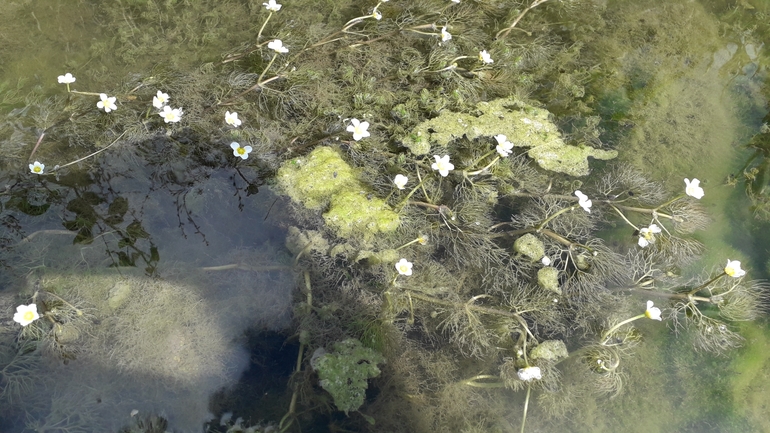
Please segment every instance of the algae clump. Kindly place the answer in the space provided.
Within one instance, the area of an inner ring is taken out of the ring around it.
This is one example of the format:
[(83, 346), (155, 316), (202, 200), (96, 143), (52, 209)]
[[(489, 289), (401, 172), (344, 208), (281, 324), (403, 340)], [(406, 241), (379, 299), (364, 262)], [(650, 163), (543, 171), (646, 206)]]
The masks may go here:
[(541, 259), (545, 253), (545, 247), (543, 242), (534, 235), (528, 233), (516, 239), (513, 247), (514, 251), (531, 259), (533, 262)]
[(331, 394), (338, 409), (347, 413), (352, 410), (356, 410), (364, 403), (365, 391), (368, 386), (367, 380), (380, 375), (380, 370), (376, 365), (385, 362), (384, 357), (372, 349), (365, 347), (357, 339), (349, 339), (334, 344), (334, 352), (324, 354), (322, 349), (316, 352), (311, 360), (311, 364), (317, 372), (320, 379), (319, 383), (325, 390)]
[(378, 233), (395, 231), (399, 224), (398, 214), (389, 209), (385, 201), (373, 196), (369, 187), (359, 180), (357, 170), (350, 166), (337, 151), (329, 147), (318, 147), (304, 158), (296, 158), (283, 164), (277, 174), (278, 182), (283, 191), (295, 201), (312, 210), (318, 210), (329, 207), (323, 215), (326, 222), (339, 236), (346, 237), (361, 235), (367, 238)]
[(492, 137), (503, 133), (514, 146), (530, 148), (527, 153), (541, 167), (548, 170), (575, 176), (584, 176), (590, 173), (587, 157), (605, 160), (617, 158), (617, 151), (597, 149), (586, 145), (574, 146), (568, 145), (564, 142), (556, 125), (551, 122), (549, 111), (526, 104), (513, 98), (504, 98), (476, 104), (474, 113), (458, 113), (444, 110), (438, 117), (419, 123), (410, 134), (403, 139), (403, 145), (416, 155), (423, 155), (429, 153), (432, 142), (446, 147), (452, 141), (464, 136), (470, 140), (480, 137)]

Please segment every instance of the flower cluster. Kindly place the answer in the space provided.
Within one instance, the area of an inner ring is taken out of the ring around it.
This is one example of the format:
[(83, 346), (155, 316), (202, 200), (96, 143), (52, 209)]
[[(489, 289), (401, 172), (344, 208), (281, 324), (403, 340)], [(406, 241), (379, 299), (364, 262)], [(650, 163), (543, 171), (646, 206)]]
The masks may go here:
[(165, 123), (175, 123), (180, 121), (183, 114), (182, 107), (173, 109), (168, 105), (166, 105), (170, 99), (168, 94), (158, 90), (156, 95), (153, 97), (153, 101), (152, 103), (154, 107), (160, 110), (159, 115), (163, 118)]

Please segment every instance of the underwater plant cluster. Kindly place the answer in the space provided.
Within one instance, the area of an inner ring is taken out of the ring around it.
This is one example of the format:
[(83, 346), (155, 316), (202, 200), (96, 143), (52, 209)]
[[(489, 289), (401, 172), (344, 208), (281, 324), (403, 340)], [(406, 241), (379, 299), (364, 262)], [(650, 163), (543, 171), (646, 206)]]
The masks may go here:
[[(646, 169), (624, 145), (660, 83), (639, 83), (647, 65), (624, 66), (606, 40), (621, 28), (616, 16), (643, 14), (650, 21), (709, 15), (699, 7), (676, 1), (650, 12), (594, 0), (383, 0), (376, 2), (164, 2), (136, 0), (94, 9), (98, 19), (120, 23), (116, 38), (91, 45), (91, 58), (133, 65), (118, 77), (71, 62), (45, 88), (6, 94), (7, 117), (0, 127), (4, 178), (2, 264), (25, 263), (2, 279), (3, 285), (23, 287), (15, 297), (0, 293), (0, 308), (10, 320), (0, 324), (0, 401), (10, 409), (3, 422), (36, 431), (89, 431), (94, 425), (126, 431), (164, 431), (178, 423), (192, 430), (201, 420), (164, 419), (147, 407), (114, 425), (94, 401), (71, 400), (64, 386), (36, 401), (36, 417), (24, 403), (40, 392), (35, 372), (51, 365), (62, 377), (71, 365), (112, 365), (122, 373), (158, 381), (153, 393), (180, 397), (197, 388), (210, 392), (233, 382), (247, 360), (236, 343), (247, 326), (275, 329), (292, 315), (288, 341), (299, 349), (289, 382), (268, 410), (252, 404), (248, 413), (216, 413), (205, 430), (227, 432), (308, 431), (324, 422), (333, 431), (413, 432), (434, 431), (490, 432), (593, 428), (591, 417), (577, 420), (569, 415), (600, 412), (642, 387), (653, 368), (691, 374), (678, 363), (693, 352), (727, 358), (745, 343), (739, 324), (760, 318), (766, 305), (768, 285), (751, 277), (737, 256), (721, 256), (719, 269), (692, 271), (707, 246), (697, 239), (713, 219), (702, 206), (713, 191), (692, 172), (671, 174)], [(212, 265), (204, 261), (218, 254), (188, 252), (184, 243), (160, 242), (175, 236), (226, 249), (232, 241), (260, 239)], [(638, 19), (630, 37), (639, 52), (653, 51), (652, 26)], [(187, 58), (155, 44), (160, 34), (177, 44), (201, 50)], [(284, 249), (270, 235), (254, 235), (272, 212)], [(45, 260), (51, 245), (69, 252), (74, 244), (81, 256)], [(219, 218), (224, 202), (238, 210), (236, 221)], [(290, 301), (277, 293), (279, 287), (295, 287)], [(205, 413), (205, 401), (187, 405)], [(666, 63), (675, 55), (655, 52)], [(232, 35), (218, 26), (228, 20)]]

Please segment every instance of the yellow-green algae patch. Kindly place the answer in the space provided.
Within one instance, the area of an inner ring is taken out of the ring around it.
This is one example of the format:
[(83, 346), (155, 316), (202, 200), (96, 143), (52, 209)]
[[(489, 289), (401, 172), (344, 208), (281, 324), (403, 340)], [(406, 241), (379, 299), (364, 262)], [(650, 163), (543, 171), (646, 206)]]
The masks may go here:
[(741, 323), (741, 334), (745, 337), (747, 342), (739, 355), (733, 358), (732, 366), (736, 374), (731, 375), (733, 406), (752, 423), (760, 431), (770, 431), (770, 422), (767, 418), (767, 409), (770, 404), (770, 396), (766, 391), (766, 385), (770, 379), (770, 339), (766, 336), (767, 328), (759, 323)]
[(502, 133), (514, 146), (530, 148), (528, 155), (544, 169), (576, 176), (584, 176), (590, 173), (587, 157), (605, 160), (617, 158), (617, 151), (597, 149), (585, 145), (575, 146), (568, 145), (564, 142), (558, 129), (550, 120), (550, 112), (544, 109), (532, 106), (512, 98), (504, 98), (476, 104), (474, 113), (460, 113), (445, 111), (437, 117), (423, 122), (416, 126), (410, 135), (403, 139), (403, 143), (415, 156), (429, 153), (432, 142), (446, 147), (451, 141), (464, 136), (471, 140), (480, 137), (492, 137)]
[(312, 210), (319, 210), (329, 207), (323, 215), (326, 222), (339, 236), (346, 237), (357, 235), (368, 237), (378, 233), (395, 231), (399, 224), (398, 214), (391, 210), (383, 200), (373, 196), (370, 189), (360, 180), (357, 170), (349, 165), (342, 157), (338, 151), (330, 147), (319, 147), (305, 157), (293, 159), (283, 164), (277, 174), (278, 183), (285, 193), (295, 201)]

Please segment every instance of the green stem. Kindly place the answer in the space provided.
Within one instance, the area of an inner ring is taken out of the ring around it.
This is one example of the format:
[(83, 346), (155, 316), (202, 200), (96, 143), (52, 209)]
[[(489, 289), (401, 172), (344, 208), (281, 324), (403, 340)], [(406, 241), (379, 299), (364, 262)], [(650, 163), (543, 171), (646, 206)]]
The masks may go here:
[(719, 274), (708, 281), (697, 287), (688, 292), (687, 295), (688, 297), (693, 295), (699, 291), (706, 287), (718, 279), (726, 275), (728, 275), (724, 271), (720, 274)]
[[(469, 386), (480, 388), (499, 388), (504, 386), (497, 376), (491, 375), (477, 375), (477, 376), (464, 380), (462, 383)], [(493, 382), (481, 382), (481, 380), (496, 380)]]
[(54, 297), (76, 311), (77, 316), (82, 316), (83, 314), (82, 310), (81, 310), (74, 306), (70, 303), (65, 300), (52, 292), (45, 291), (42, 293), (45, 293)]
[(399, 247), (395, 248), (395, 251), (397, 251), (415, 243), (420, 241), (421, 238), (417, 238)]
[(572, 205), (572, 206), (565, 208), (562, 209), (550, 216), (545, 219), (539, 224), (535, 227), (535, 231), (541, 231), (546, 224), (560, 215), (566, 212), (576, 209), (579, 205)]
[(107, 146), (84, 157), (66, 164), (59, 166), (50, 171), (54, 172), (58, 170), (77, 163), (96, 155), (108, 149), (112, 146), (119, 141), (126, 132), (124, 131), (120, 136), (115, 139), (112, 143)]
[(686, 196), (686, 194), (682, 194), (658, 206), (653, 210), (656, 211), (658, 211), (657, 210), (665, 207), (682, 198)]
[(256, 40), (257, 44), (258, 44), (261, 37), (261, 35), (266, 25), (272, 16), (273, 12), (271, 10), (268, 16), (263, 24), (260, 29)]
[(646, 314), (640, 314), (642, 315), (635, 316), (629, 319), (627, 319), (617, 324), (604, 333), (601, 338), (603, 346), (606, 342), (607, 338), (615, 331), (622, 326), (629, 323), (642, 318), (646, 318)]
[[(627, 206), (615, 204), (617, 208), (629, 211), (640, 213), (653, 214), (659, 217), (674, 220), (676, 219), (671, 215), (661, 213), (657, 210), (662, 206), (652, 209)], [(612, 205), (610, 201), (605, 202)]]
[(82, 95), (95, 96), (99, 96), (102, 94), (98, 93), (90, 92), (74, 91), (71, 91), (70, 93)]
[(625, 216), (615, 205), (610, 203), (609, 205), (618, 213), (625, 222), (636, 230), (637, 230), (638, 232), (639, 228), (628, 220)]
[(486, 166), (479, 170), (472, 172), (467, 173), (468, 175), (473, 176), (477, 175), (483, 172), (489, 168), (500, 160), (500, 156), (497, 156), (495, 159)]
[(423, 187), (424, 180), (421, 176), (418, 168), (416, 171), (419, 182), (407, 195), (399, 204), (394, 207), (397, 212), (405, 206), (411, 197), (418, 189), (423, 188), (423, 192), (426, 196), (426, 200), (430, 200), (427, 194)]
[(273, 56), (267, 66), (262, 72), (259, 77), (257, 81), (257, 85), (260, 86), (262, 85), (262, 79), (266, 73), (272, 65), (278, 54), (277, 52), (273, 54)]
[(531, 387), (528, 383), (527, 386), (527, 392), (524, 405), (522, 421), (521, 426), (520, 433), (524, 433), (526, 420), (528, 409), (528, 405), (530, 397), (531, 391)]

